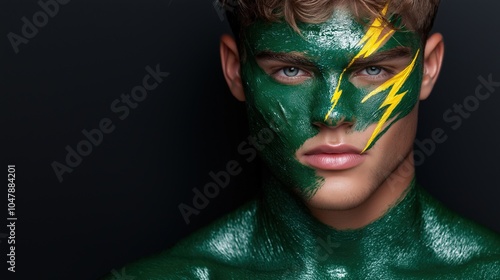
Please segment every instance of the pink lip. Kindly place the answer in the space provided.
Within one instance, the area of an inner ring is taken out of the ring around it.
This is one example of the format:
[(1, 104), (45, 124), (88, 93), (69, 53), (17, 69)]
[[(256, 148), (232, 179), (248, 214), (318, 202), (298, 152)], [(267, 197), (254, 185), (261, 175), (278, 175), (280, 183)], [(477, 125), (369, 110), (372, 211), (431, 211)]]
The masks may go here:
[(306, 164), (314, 168), (324, 170), (344, 170), (352, 168), (357, 166), (361, 164), (365, 159), (365, 155), (361, 154), (360, 150), (352, 146), (342, 144), (334, 146), (328, 145), (322, 145), (310, 150), (303, 154), (303, 159)]

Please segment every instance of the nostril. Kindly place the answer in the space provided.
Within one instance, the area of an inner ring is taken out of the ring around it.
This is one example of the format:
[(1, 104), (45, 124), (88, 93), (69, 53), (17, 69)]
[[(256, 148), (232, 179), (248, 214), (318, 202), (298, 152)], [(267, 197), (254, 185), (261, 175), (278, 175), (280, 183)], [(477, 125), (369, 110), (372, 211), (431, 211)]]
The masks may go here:
[(322, 128), (320, 127), (325, 126), (323, 123), (319, 122), (314, 122), (312, 123), (314, 127), (315, 126), (319, 128)]
[(312, 124), (317, 125), (332, 127), (335, 127), (340, 125), (346, 122), (346, 121), (345, 117), (336, 118), (332, 117), (328, 117), (330, 118), (325, 118), (323, 121), (319, 122), (315, 122)]
[(330, 119), (324, 122), (313, 122), (312, 124), (320, 129), (333, 129), (341, 127), (349, 129), (352, 129), (354, 123), (350, 121), (345, 121), (345, 118), (342, 118), (341, 120), (334, 122)]

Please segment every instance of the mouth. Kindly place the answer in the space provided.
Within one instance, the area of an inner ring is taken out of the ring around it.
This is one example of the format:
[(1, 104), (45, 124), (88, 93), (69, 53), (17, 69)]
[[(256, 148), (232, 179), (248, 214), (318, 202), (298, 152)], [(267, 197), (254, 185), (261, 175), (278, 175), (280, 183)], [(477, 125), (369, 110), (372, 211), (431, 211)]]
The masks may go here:
[(316, 169), (330, 171), (337, 171), (351, 169), (361, 164), (365, 160), (366, 154), (361, 154), (361, 150), (349, 145), (342, 144), (338, 145), (322, 145), (309, 150), (304, 153), (301, 160), (303, 163)]

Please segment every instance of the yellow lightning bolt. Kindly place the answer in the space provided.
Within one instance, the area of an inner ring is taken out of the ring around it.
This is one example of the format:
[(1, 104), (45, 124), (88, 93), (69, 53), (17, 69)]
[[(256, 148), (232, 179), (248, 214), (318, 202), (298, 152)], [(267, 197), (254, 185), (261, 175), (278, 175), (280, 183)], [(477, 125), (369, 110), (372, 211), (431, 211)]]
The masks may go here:
[(386, 98), (379, 108), (380, 109), (386, 106), (389, 106), (384, 113), (377, 125), (372, 135), (367, 144), (362, 152), (365, 152), (377, 136), (379, 135), (387, 120), (394, 110), (399, 104), (408, 91), (403, 92), (399, 94), (398, 93), (401, 88), (408, 78), (412, 71), (415, 65), (418, 56), (420, 51), (420, 48), (416, 53), (411, 63), (406, 68), (396, 75), (382, 84), (365, 96), (361, 102), (363, 103), (375, 95), (392, 87)]
[[(393, 35), (395, 31), (394, 29), (389, 29), (384, 35), (384, 30), (386, 30), (387, 24), (381, 17), (375, 19), (363, 37), (358, 43), (357, 46), (363, 46), (359, 53), (354, 57), (346, 68), (342, 72), (331, 100), (332, 105), (331, 108), (325, 116), (325, 121), (326, 121), (336, 106), (338, 101), (342, 94), (341, 86), (344, 74), (349, 67), (354, 63), (357, 58), (363, 57), (365, 58), (371, 56), (375, 51), (379, 49), (383, 42), (388, 38)], [(381, 13), (382, 17), (386, 15), (388, 8), (388, 3)]]
[[(359, 58), (366, 58), (374, 54), (382, 45), (387, 39), (395, 33), (394, 29), (387, 30), (387, 23), (381, 17), (376, 18), (357, 45), (362, 47), (358, 54), (353, 58), (346, 68), (342, 71), (336, 88), (331, 99), (332, 107), (325, 116), (325, 120), (326, 122), (335, 108), (342, 94), (341, 85), (342, 85), (343, 77), (348, 68)], [(377, 125), (371, 137), (362, 152), (365, 152), (382, 130), (389, 117), (405, 95), (406, 95), (407, 91), (397, 94), (410, 75), (414, 67), (420, 50), (418, 50), (410, 65), (409, 65), (402, 71), (369, 93), (362, 101), (363, 103), (373, 96), (392, 87), (387, 97), (378, 109), (388, 106), (386, 110)], [(381, 12), (382, 17), (385, 16), (388, 10), (388, 3)]]

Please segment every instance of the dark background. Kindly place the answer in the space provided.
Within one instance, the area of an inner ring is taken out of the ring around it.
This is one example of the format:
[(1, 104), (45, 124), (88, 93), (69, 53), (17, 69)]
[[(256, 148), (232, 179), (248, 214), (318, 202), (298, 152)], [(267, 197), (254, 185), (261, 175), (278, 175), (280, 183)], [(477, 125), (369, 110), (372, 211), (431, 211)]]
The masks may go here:
[[(120, 275), (123, 264), (167, 248), (186, 235), (235, 208), (257, 192), (258, 176), (253, 175), (259, 168), (257, 161), (249, 163), (237, 151), (238, 145), (247, 139), (244, 106), (232, 98), (223, 80), (219, 65), (218, 40), (221, 34), (228, 31), (227, 20), (220, 16), (212, 1), (149, 0), (145, 1), (93, 1), (73, 0), (60, 8), (27, 44), (21, 44), (16, 55), (7, 37), (9, 31), (21, 35), (22, 16), (32, 20), (33, 14), (41, 9), (36, 1), (3, 0), (0, 10), (0, 43), (1, 165), (6, 175), (8, 164), (16, 164), (16, 274), (9, 273), (7, 279), (95, 279), (114, 270)], [(419, 140), (429, 138), (433, 129), (440, 128), (447, 134), (447, 141), (437, 145), (417, 170), (420, 183), (452, 209), (500, 233), (500, 193), (498, 181), (500, 150), (496, 123), (500, 116), (500, 87), (466, 117), (455, 131), (443, 117), (444, 112), (474, 95), (479, 75), (500, 82), (498, 24), (499, 2), (485, 1), (448, 0), (443, 2), (434, 28), (444, 34), (447, 50), (441, 77), (431, 97), (421, 104)], [(192, 205), (193, 187), (199, 189), (212, 180), (208, 172), (224, 170), (229, 160), (237, 160), (243, 168), (243, 173), (232, 178), (229, 185), (186, 225), (178, 209), (180, 203)], [(72, 172), (63, 175), (63, 182), (59, 182), (50, 164), (55, 161), (65, 164), (66, 146), (76, 147), (85, 137), (81, 131), (95, 129), (102, 118), (110, 118), (116, 127)], [(109, 105), (122, 94), (129, 94), (133, 87), (142, 84), (146, 65), (156, 67), (171, 74), (122, 121)], [(8, 270), (5, 260), (7, 252), (6, 225), (7, 189), (5, 185), (1, 202), (0, 242), (1, 275)]]

